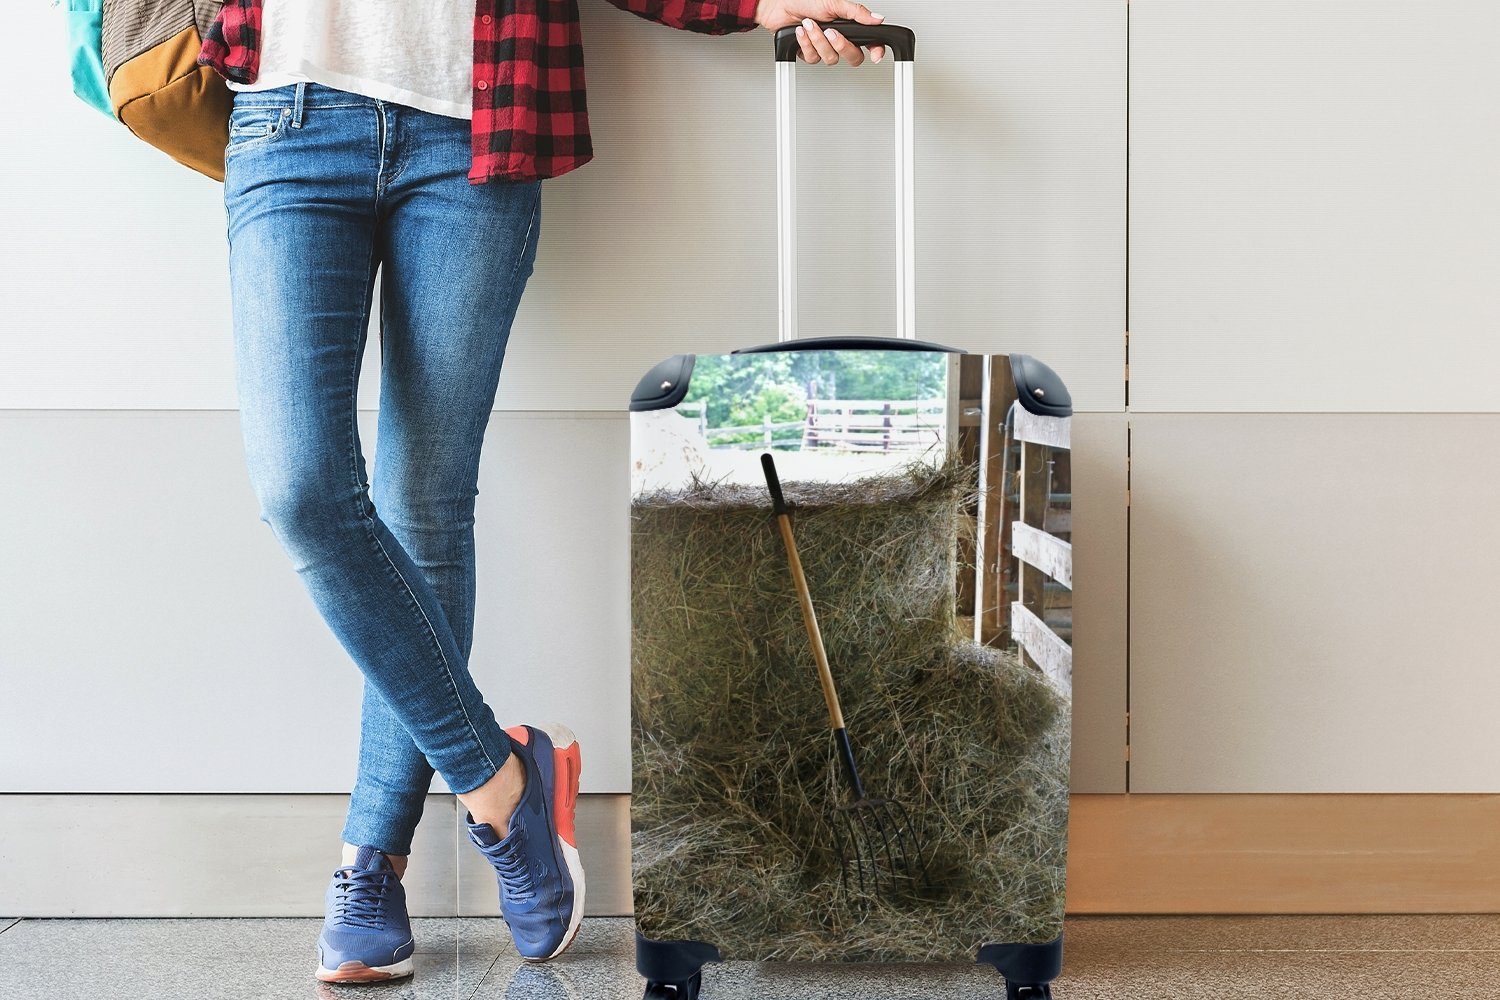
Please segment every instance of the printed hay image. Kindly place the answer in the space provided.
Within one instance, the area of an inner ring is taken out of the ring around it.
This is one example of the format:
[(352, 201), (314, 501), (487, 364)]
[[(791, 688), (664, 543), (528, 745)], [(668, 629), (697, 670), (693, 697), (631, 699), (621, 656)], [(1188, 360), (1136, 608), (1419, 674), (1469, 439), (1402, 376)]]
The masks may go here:
[[(1028, 513), (1039, 529), (1068, 534), (1066, 451), (1031, 464), (1042, 486), (1021, 483), (1024, 454), (1005, 463), (980, 461), (1011, 443), (978, 432), (999, 394), (974, 400), (961, 393), (967, 364), (988, 372), (990, 359), (929, 352), (810, 352), (697, 358), (690, 366), (690, 387), (672, 405), (632, 414), (632, 538), (633, 874), (637, 928), (646, 939), (710, 941), (727, 958), (766, 960), (971, 960), (984, 944), (1052, 942), (1062, 930), (1071, 680), (1052, 657), (1012, 649), (1009, 633), (987, 634), (998, 601), (1010, 607), (1023, 574), (981, 554), (1001, 512), (999, 480), (1009, 477), (1011, 494), (1046, 498)], [(1070, 635), (1071, 609), (1057, 586), (1027, 594), (1037, 618)], [(992, 491), (982, 469), (1002, 470)], [(1021, 518), (1014, 500), (1004, 517)]]

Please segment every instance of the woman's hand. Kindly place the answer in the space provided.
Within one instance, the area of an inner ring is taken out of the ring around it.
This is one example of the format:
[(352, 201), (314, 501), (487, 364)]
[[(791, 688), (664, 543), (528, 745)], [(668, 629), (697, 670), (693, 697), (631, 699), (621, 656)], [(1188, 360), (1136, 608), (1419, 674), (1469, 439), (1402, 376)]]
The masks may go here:
[[(759, 0), (756, 16), (757, 23), (773, 32), (789, 25), (797, 24), (796, 34), (800, 47), (800, 58), (809, 63), (837, 64), (842, 60), (852, 66), (859, 66), (865, 59), (865, 51), (834, 29), (821, 30), (815, 22), (846, 18), (866, 24), (880, 24), (884, 17), (873, 13), (865, 6), (852, 0)], [(869, 48), (869, 55), (874, 62), (880, 62), (885, 53), (885, 46), (876, 45)]]

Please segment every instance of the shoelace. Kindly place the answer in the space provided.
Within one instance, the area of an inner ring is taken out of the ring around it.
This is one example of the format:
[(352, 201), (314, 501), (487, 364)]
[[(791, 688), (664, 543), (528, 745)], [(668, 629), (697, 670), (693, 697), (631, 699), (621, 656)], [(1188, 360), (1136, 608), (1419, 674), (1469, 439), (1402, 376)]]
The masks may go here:
[(366, 870), (348, 867), (339, 869), (335, 873), (337, 891), (335, 899), (335, 917), (339, 922), (369, 929), (381, 929), (384, 925), (384, 903), (390, 879), (395, 877), (392, 870)]
[(493, 865), (497, 872), (507, 897), (513, 901), (526, 901), (536, 895), (531, 873), (524, 856), (519, 849), (519, 841), (508, 843), (501, 841), (492, 852), (488, 852)]

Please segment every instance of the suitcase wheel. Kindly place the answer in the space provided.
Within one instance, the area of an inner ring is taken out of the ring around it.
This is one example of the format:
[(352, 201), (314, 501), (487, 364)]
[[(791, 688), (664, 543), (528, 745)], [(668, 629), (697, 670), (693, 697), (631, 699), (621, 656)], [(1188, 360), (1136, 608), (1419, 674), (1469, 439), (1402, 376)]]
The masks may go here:
[(701, 972), (694, 974), (690, 979), (673, 982), (647, 981), (643, 1000), (698, 1000), (701, 987)]
[(1006, 1000), (1051, 1000), (1052, 994), (1049, 984), (1019, 984), (1006, 980)]

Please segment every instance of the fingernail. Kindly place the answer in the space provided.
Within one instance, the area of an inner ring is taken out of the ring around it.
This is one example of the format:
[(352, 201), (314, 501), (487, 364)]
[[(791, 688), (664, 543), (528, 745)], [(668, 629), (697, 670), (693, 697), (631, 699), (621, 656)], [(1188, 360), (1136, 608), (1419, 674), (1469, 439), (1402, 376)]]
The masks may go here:
[(797, 25), (795, 32), (798, 38), (806, 38), (806, 30), (802, 25)]
[(874, 18), (878, 19), (883, 20), (884, 15), (872, 12), (871, 15)]
[(832, 41), (838, 40), (839, 34), (835, 29), (825, 29), (825, 37)]
[(814, 20), (810, 19), (804, 19), (803, 25), (808, 31), (812, 31), (816, 26)]

